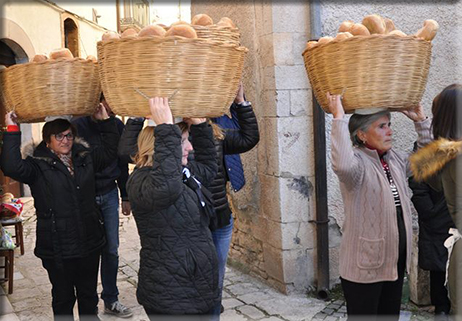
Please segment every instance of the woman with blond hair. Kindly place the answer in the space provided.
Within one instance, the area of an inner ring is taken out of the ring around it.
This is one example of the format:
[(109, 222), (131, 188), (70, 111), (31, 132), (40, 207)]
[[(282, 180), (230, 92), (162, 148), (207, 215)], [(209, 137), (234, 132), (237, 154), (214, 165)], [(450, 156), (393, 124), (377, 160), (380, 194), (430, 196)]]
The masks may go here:
[[(195, 118), (189, 119), (179, 125), (174, 124), (167, 98), (154, 97), (149, 100), (152, 117), (157, 126), (144, 128), (138, 136), (138, 152), (134, 159), (137, 167), (128, 180), (127, 190), (141, 241), (139, 280), (137, 295), (138, 301), (144, 308), (151, 319), (157, 319), (161, 315), (175, 315), (174, 319), (178, 321), (179, 315), (187, 315), (184, 319), (191, 320), (195, 314), (198, 320), (203, 315), (211, 314), (219, 296), (218, 286), (217, 257), (208, 223), (213, 213), (212, 201), (202, 183), (210, 182), (216, 174), (217, 169), (215, 148), (211, 126), (206, 123), (205, 119)], [(188, 155), (194, 146), (195, 161), (188, 163)]]

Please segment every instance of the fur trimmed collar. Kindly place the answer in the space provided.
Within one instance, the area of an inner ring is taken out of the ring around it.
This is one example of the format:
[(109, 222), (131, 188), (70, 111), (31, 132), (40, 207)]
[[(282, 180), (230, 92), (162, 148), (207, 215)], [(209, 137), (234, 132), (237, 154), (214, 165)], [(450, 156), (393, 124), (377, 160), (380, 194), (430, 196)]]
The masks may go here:
[(443, 169), (445, 165), (460, 155), (462, 155), (462, 141), (453, 141), (441, 138), (420, 149), (410, 157), (410, 166), (415, 180), (420, 182), (426, 180), (436, 174)]
[[(46, 148), (44, 142), (32, 141), (22, 147), (21, 150), (22, 158), (24, 159), (30, 157), (47, 161), (51, 161), (51, 157), (44, 156), (41, 152), (37, 153), (35, 152), (41, 149), (41, 145)], [(75, 137), (73, 147), (73, 151), (80, 156), (84, 156), (86, 154), (90, 151), (90, 144), (80, 137)], [(41, 154), (43, 155), (36, 155)]]

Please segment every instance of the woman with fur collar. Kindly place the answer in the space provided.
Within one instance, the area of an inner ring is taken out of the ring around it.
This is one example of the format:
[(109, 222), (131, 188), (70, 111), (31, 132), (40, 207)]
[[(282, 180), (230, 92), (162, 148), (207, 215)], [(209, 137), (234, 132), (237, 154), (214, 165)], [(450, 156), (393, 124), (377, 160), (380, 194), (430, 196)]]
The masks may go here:
[(103, 223), (95, 202), (95, 171), (99, 171), (117, 157), (117, 146), (119, 137), (114, 119), (109, 117), (104, 107), (99, 106), (94, 115), (99, 121), (100, 130), (104, 144), (99, 148), (91, 149), (86, 142), (76, 137), (76, 130), (70, 122), (64, 119), (56, 119), (45, 124), (42, 131), (43, 141), (23, 159), (20, 152), (21, 134), (15, 120), (16, 116), (12, 111), (5, 116), (7, 131), (3, 136), (3, 145), (1, 157), (1, 168), (5, 176), (29, 185), (33, 196), (37, 219), (35, 255), (41, 259), (43, 267), (47, 270), (52, 287), (52, 306), (55, 317), (69, 317), (73, 315), (73, 308), (77, 298), (80, 317), (87, 316), (86, 320), (91, 319), (97, 320), (97, 284), (100, 250), (105, 243)]
[[(376, 319), (376, 316), (386, 317), (387, 320), (398, 320), (400, 311), (402, 288), (405, 269), (409, 267), (411, 255), (412, 228), (410, 199), (407, 186), (408, 166), (408, 155), (392, 148), (391, 114), (387, 111), (366, 115), (353, 114), (348, 121), (345, 116), (340, 96), (327, 94), (330, 105), (330, 110), (334, 117), (331, 136), (332, 146), (332, 166), (340, 182), (345, 215), (342, 241), (340, 249), (340, 273), (342, 286), (346, 301), (349, 320)], [(420, 105), (415, 110), (402, 112), (413, 121), (418, 135), (418, 145), (422, 146), (430, 141), (430, 120), (426, 118)]]
[(445, 243), (445, 247), (449, 247), (450, 257), (447, 272), (448, 288), (452, 309), (457, 321), (462, 320), (462, 243), (460, 233), (462, 229), (462, 114), (462, 84), (452, 84), (446, 88), (434, 98), (432, 106), (433, 119), (432, 128), (435, 141), (419, 151), (411, 157), (411, 166), (415, 179), (420, 181), (426, 180), (436, 189), (443, 189), (449, 211), (457, 229), (452, 229), (448, 232), (452, 235)]

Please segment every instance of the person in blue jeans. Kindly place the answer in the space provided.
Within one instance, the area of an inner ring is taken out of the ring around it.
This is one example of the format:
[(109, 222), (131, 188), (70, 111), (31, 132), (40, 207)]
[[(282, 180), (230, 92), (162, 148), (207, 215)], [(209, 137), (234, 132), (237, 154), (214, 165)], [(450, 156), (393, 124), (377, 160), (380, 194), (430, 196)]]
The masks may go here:
[[(125, 186), (128, 178), (128, 164), (116, 158), (110, 165), (103, 170), (96, 173), (96, 202), (100, 210), (104, 220), (106, 243), (101, 256), (101, 280), (103, 289), (101, 295), (105, 305), (105, 313), (124, 318), (132, 316), (132, 311), (118, 300), (117, 276), (119, 264), (118, 248), (119, 244), (119, 188), (122, 200), (122, 213), (130, 216), (131, 210)], [(102, 144), (101, 136), (97, 130), (97, 124), (91, 115), (77, 119), (72, 122), (77, 129), (78, 134), (88, 142), (92, 148), (96, 148)], [(123, 122), (119, 119), (115, 118), (119, 135), (121, 135), (124, 128)], [(113, 114), (102, 94), (100, 102), (113, 117)]]
[[(234, 192), (238, 192), (245, 184), (245, 180), (242, 162), (239, 154), (251, 150), (259, 141), (259, 133), (257, 120), (250, 102), (246, 101), (242, 84), (241, 83), (234, 101), (230, 108), (231, 117), (224, 115), (220, 117), (211, 119), (214, 127), (215, 144), (217, 152), (218, 173), (209, 187), (210, 192), (212, 193), (216, 215), (216, 220), (211, 225), (212, 234), (218, 257), (219, 279), (219, 286), (222, 291), (226, 264), (232, 236), (233, 226), (233, 219), (231, 209), (228, 202), (227, 191), (227, 182), (229, 181)], [(220, 301), (216, 308), (215, 315), (222, 313), (221, 296)]]

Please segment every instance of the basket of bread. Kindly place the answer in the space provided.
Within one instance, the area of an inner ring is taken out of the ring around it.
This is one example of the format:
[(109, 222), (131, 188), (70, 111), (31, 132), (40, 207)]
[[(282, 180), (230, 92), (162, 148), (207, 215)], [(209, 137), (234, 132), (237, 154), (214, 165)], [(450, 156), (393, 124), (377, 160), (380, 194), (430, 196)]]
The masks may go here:
[(48, 116), (57, 116), (65, 114), (76, 116), (92, 114), (99, 101), (101, 92), (98, 69), (98, 65), (94, 56), (89, 56), (85, 59), (81, 58), (74, 58), (68, 48), (53, 50), (48, 57), (42, 54), (36, 55), (30, 63), (14, 65), (2, 70), (0, 74), (2, 89), (1, 99), (7, 111), (15, 110), (19, 122), (26, 123), (43, 121)]
[(224, 114), (234, 99), (242, 73), (245, 56), (247, 49), (229, 41), (216, 40), (212, 38), (199, 38), (194, 26), (184, 22), (178, 22), (167, 28), (157, 25), (147, 26), (138, 33), (132, 29), (127, 29), (120, 36), (116, 33), (106, 33), (97, 45), (101, 84), (107, 101), (115, 113), (125, 116), (149, 116), (148, 98), (156, 96), (169, 97), (169, 104), (175, 117), (216, 117)]
[(431, 42), (438, 30), (438, 23), (433, 20), (426, 20), (422, 28), (413, 35), (407, 35), (403, 32), (396, 29), (394, 22), (390, 19), (375, 14), (364, 17), (361, 23), (346, 21), (341, 24), (335, 38), (326, 36), (321, 38), (317, 41), (309, 41), (303, 53), (307, 74), (316, 98), (323, 109), (328, 113), (328, 104), (326, 93), (343, 95), (343, 106), (347, 112), (358, 112), (370, 110), (384, 109), (397, 110), (411, 108), (420, 102), (426, 85), (430, 64), (432, 47)]

